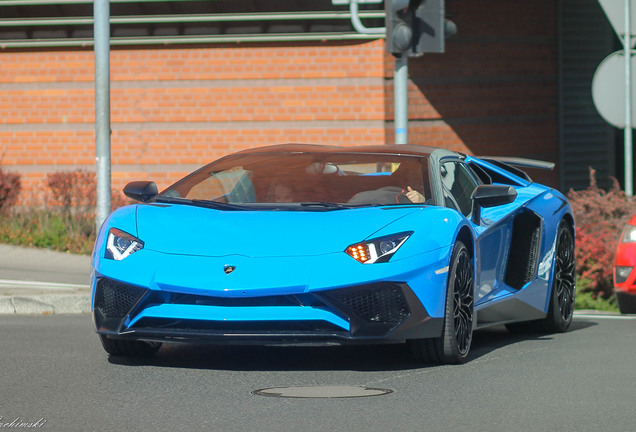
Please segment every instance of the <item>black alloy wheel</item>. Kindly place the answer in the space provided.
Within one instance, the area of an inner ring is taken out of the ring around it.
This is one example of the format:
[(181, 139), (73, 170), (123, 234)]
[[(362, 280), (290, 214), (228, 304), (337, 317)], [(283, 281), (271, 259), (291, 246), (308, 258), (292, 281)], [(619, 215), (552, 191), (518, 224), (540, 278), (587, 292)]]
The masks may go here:
[(545, 322), (545, 329), (552, 332), (563, 332), (567, 330), (571, 324), (573, 318), (575, 295), (576, 279), (574, 245), (574, 238), (571, 227), (563, 220), (558, 229), (556, 248), (555, 265), (552, 291), (552, 296), (548, 313)]
[(473, 324), (473, 316), (474, 312), (473, 305), (474, 301), (473, 294), (473, 270), (471, 260), (466, 248), (464, 247), (457, 256), (458, 263), (455, 271), (451, 278), (453, 281), (453, 313), (455, 336), (455, 340), (459, 354), (464, 357), (468, 354), (472, 340)]
[(456, 364), (463, 363), (466, 359), (470, 350), (474, 325), (474, 277), (472, 260), (468, 250), (462, 242), (458, 241), (455, 245), (452, 256), (448, 279), (444, 325), (442, 335), (438, 338), (410, 340), (410, 346), (417, 358), (429, 363), (446, 364)]

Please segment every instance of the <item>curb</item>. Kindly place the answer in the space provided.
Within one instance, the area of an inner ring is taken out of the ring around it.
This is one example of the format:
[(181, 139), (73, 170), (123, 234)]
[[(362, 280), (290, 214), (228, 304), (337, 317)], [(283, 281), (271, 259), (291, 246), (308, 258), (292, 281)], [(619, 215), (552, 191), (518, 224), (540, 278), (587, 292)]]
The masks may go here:
[(0, 315), (31, 315), (54, 314), (81, 314), (90, 313), (91, 309), (91, 303), (90, 294), (57, 294), (55, 295), (11, 296), (0, 298)]
[(618, 316), (622, 315), (618, 312), (613, 312), (605, 311), (590, 309), (580, 309), (574, 311), (574, 316), (583, 316), (583, 315), (587, 316), (591, 315), (606, 316)]

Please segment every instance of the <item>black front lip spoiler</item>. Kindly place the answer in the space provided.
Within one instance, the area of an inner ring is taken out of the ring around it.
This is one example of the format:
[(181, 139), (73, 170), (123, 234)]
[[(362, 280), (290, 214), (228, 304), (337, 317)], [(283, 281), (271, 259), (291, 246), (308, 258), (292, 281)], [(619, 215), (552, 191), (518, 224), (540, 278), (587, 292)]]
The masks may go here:
[(138, 340), (158, 342), (173, 342), (221, 345), (339, 345), (402, 343), (409, 339), (428, 338), (440, 336), (443, 325), (443, 318), (428, 318), (419, 328), (416, 333), (398, 331), (388, 336), (382, 337), (353, 337), (345, 333), (312, 333), (274, 332), (230, 334), (224, 333), (177, 330), (161, 328), (149, 328), (128, 330), (119, 332), (100, 329), (96, 332), (113, 339), (128, 340)]

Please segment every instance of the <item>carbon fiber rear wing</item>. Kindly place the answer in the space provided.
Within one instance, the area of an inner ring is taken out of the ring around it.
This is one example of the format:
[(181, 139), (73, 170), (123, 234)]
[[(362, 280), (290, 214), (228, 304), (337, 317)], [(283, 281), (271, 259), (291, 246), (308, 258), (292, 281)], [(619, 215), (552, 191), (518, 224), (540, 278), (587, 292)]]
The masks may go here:
[(554, 169), (555, 163), (525, 158), (511, 157), (487, 156), (485, 157), (478, 157), (477, 159), (484, 161), (500, 168), (510, 173), (531, 183), (533, 181), (527, 173), (522, 168), (530, 168), (548, 170)]
[(555, 163), (551, 162), (525, 158), (511, 157), (489, 156), (484, 157), (479, 158), (490, 162), (502, 162), (506, 164), (523, 168), (534, 168), (538, 169), (551, 170), (555, 168)]

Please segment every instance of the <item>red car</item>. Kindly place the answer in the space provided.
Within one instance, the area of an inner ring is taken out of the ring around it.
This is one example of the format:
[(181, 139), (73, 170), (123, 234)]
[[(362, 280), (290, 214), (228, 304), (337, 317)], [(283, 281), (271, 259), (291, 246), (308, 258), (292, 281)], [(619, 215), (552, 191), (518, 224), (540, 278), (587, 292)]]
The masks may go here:
[(636, 313), (636, 215), (627, 224), (617, 248), (615, 261), (614, 276), (614, 284), (617, 302), (620, 312), (626, 314), (631, 314)]

